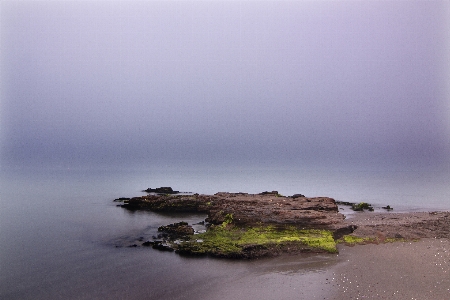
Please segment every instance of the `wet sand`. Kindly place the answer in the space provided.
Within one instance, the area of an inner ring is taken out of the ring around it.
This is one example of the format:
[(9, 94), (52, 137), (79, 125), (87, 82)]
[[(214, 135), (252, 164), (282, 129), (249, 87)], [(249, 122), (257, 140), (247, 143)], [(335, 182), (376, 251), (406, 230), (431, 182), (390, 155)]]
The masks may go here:
[(338, 246), (339, 254), (318, 259), (313, 268), (299, 268), (295, 272), (292, 266), (305, 258), (298, 256), (276, 258), (285, 262), (288, 272), (280, 272), (279, 262), (275, 264), (277, 272), (270, 271), (234, 279), (226, 282), (209, 295), (209, 299), (234, 299), (238, 300), (259, 299), (325, 299), (336, 300), (359, 299), (429, 299), (438, 300), (450, 299), (450, 264), (449, 213), (404, 213), (400, 214), (390, 213), (377, 214), (369, 213), (359, 213), (346, 220), (349, 224), (356, 224), (360, 227), (354, 233), (361, 236), (376, 236), (382, 240), (385, 237), (402, 236), (406, 238), (421, 238), (414, 241), (372, 244), (350, 246), (342, 244)]
[(446, 239), (423, 239), (416, 242), (399, 242), (375, 245), (377, 244), (360, 245), (352, 247), (342, 245), (339, 249), (342, 262), (333, 268), (333, 275), (331, 283), (331, 293), (328, 299), (424, 299), (450, 299), (450, 241)]
[[(332, 277), (330, 293), (326, 299), (450, 299), (450, 212), (377, 213), (365, 213), (353, 214), (346, 222), (358, 226), (353, 235), (364, 237), (370, 236), (375, 237), (382, 243), (377, 244), (357, 245), (352, 247), (344, 245), (339, 245), (339, 255), (341, 262), (332, 268)], [(386, 238), (399, 238), (410, 239), (406, 242), (384, 243)]]

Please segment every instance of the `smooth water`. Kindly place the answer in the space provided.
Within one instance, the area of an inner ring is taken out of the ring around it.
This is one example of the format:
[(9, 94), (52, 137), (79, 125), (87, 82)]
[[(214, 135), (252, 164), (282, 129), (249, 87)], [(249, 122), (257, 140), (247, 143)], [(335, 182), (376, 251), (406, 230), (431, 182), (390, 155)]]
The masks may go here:
[(301, 295), (309, 299), (322, 296), (329, 292), (324, 285), (330, 266), (340, 263), (337, 255), (307, 255), (248, 261), (235, 261), (206, 258), (183, 258), (173, 253), (161, 252), (147, 248), (127, 248), (139, 238), (150, 239), (155, 233), (158, 226), (184, 220), (192, 224), (204, 219), (205, 215), (185, 214), (158, 214), (150, 212), (130, 212), (117, 206), (112, 200), (116, 198), (144, 195), (141, 190), (150, 187), (171, 186), (176, 190), (211, 194), (222, 191), (258, 193), (267, 190), (276, 190), (285, 195), (300, 193), (310, 196), (329, 196), (342, 201), (366, 201), (378, 206), (390, 204), (396, 211), (415, 210), (450, 210), (448, 176), (445, 172), (407, 171), (386, 172), (382, 171), (369, 171), (294, 169), (199, 168), (97, 169), (93, 168), (65, 169), (58, 168), (2, 170), (1, 179), (0, 241), (0, 299), (93, 299), (98, 298), (121, 299), (141, 298), (148, 299), (196, 299), (203, 296), (212, 299), (234, 299), (271, 298), (296, 299)]

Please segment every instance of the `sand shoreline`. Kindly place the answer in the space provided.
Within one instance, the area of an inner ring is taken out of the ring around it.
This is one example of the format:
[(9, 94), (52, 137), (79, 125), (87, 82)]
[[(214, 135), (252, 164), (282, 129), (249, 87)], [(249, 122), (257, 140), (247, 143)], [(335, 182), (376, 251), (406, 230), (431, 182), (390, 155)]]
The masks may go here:
[(341, 245), (339, 249), (339, 255), (342, 262), (331, 269), (332, 273), (330, 294), (324, 299), (334, 299), (338, 300), (349, 299), (450, 299), (450, 239), (435, 239), (427, 238), (414, 242), (397, 242), (393, 243), (360, 245), (352, 247)]
[[(362, 212), (354, 214), (344, 222), (359, 226), (353, 234), (357, 236), (375, 236), (382, 238), (376, 243), (361, 244), (352, 246), (345, 244), (338, 244), (339, 254), (332, 256), (326, 267), (319, 272), (314, 271), (300, 277), (269, 275), (264, 276), (265, 285), (254, 280), (245, 281), (241, 283), (232, 285), (240, 292), (230, 292), (230, 287), (212, 297), (214, 300), (226, 295), (231, 299), (241, 300), (269, 297), (284, 299), (322, 299), (337, 300), (360, 299), (433, 299), (439, 300), (450, 299), (450, 212), (373, 213), (369, 212)], [(404, 241), (387, 242), (383, 241), (383, 237), (395, 236), (402, 233)]]
[[(338, 300), (349, 299), (450, 299), (450, 212), (373, 213), (365, 212), (354, 214), (344, 222), (358, 226), (353, 235), (362, 237), (369, 236), (376, 236), (381, 243), (351, 246), (339, 244), (339, 251), (340, 263), (332, 267), (328, 276), (332, 275), (327, 281), (329, 294), (324, 296), (324, 299), (334, 299)], [(383, 239), (391, 237), (404, 238), (406, 242), (383, 243)]]

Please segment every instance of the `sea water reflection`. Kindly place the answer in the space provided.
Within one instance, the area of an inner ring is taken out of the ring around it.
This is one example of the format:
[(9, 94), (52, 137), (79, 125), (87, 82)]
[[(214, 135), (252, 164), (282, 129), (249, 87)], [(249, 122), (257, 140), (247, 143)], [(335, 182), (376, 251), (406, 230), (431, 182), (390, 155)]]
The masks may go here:
[[(448, 207), (448, 187), (442, 177), (418, 181), (414, 173), (410, 174), (411, 180), (398, 184), (394, 179), (375, 174), (353, 174), (348, 170), (316, 172), (305, 170), (220, 170), (213, 174), (204, 170), (111, 170), (26, 169), (1, 172), (0, 249), (0, 299), (98, 299), (102, 298), (117, 299), (198, 299), (200, 295), (209, 299), (281, 299), (322, 299), (328, 288), (327, 279), (333, 266), (340, 263), (337, 255), (308, 255), (286, 256), (248, 261), (238, 261), (208, 258), (184, 258), (174, 253), (162, 252), (144, 247), (128, 248), (140, 238), (150, 239), (160, 226), (184, 220), (191, 224), (204, 220), (205, 216), (201, 214), (176, 215), (139, 211), (131, 212), (119, 207), (111, 200), (123, 196), (140, 196), (145, 188), (171, 185), (178, 190), (209, 193), (221, 191), (258, 192), (275, 189), (286, 195), (300, 192), (309, 196), (329, 196), (346, 201), (373, 198), (379, 203), (392, 205), (395, 209), (399, 203), (388, 195), (407, 195), (414, 193), (411, 204), (420, 203), (423, 194), (437, 200), (437, 207)], [(429, 202), (422, 204), (425, 209)]]

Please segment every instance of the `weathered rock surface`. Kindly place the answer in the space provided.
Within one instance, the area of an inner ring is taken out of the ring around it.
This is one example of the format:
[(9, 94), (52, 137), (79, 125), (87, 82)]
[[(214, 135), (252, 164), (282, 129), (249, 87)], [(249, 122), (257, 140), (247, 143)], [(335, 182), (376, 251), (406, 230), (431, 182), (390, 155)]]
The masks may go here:
[(346, 219), (345, 224), (354, 225), (358, 228), (354, 231), (353, 235), (362, 237), (377, 236), (379, 239), (390, 238), (417, 239), (422, 238), (450, 238), (450, 212), (423, 212), (401, 213), (363, 213), (355, 214), (352, 218)]
[(318, 197), (310, 198), (298, 196), (296, 197), (284, 197), (274, 191), (257, 194), (235, 193), (220, 192), (213, 195), (149, 195), (141, 197), (133, 198), (125, 202), (124, 207), (131, 210), (138, 209), (147, 209), (155, 211), (194, 212), (204, 212), (208, 214), (207, 222), (214, 224), (220, 224), (224, 222), (227, 215), (231, 215), (235, 224), (240, 225), (250, 225), (259, 223), (270, 224), (286, 224), (305, 228), (336, 229), (345, 226), (343, 222), (344, 217), (339, 211), (334, 199), (326, 197)]

